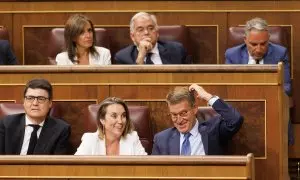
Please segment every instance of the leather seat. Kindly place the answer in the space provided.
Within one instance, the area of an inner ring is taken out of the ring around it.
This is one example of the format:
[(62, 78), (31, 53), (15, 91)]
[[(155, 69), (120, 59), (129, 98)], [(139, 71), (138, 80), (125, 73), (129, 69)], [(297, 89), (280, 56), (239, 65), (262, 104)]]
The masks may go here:
[[(49, 39), (49, 43), (50, 43), (47, 56), (49, 61), (49, 64), (56, 64), (55, 59), (57, 54), (63, 51), (64, 51), (65, 42), (64, 37), (64, 28), (53, 28), (51, 31), (51, 33)], [(106, 29), (102, 28), (95, 28), (96, 38), (96, 46), (99, 46), (109, 48), (109, 39), (106, 32)]]
[[(151, 154), (152, 149), (153, 137), (152, 128), (149, 115), (149, 108), (145, 106), (130, 106), (132, 105), (128, 106), (129, 111), (131, 120), (134, 126), (134, 127), (138, 134), (141, 142), (143, 146), (148, 154)], [(88, 106), (87, 111), (85, 126), (85, 132), (95, 132), (97, 129), (96, 118), (99, 107), (99, 105), (97, 104), (92, 104)]]
[[(21, 113), (25, 113), (24, 109), (23, 104), (17, 103), (0, 103), (0, 118), (1, 118), (8, 115), (16, 114)], [(62, 113), (59, 108), (59, 106), (57, 106), (54, 104), (53, 103), (51, 110), (49, 111), (49, 115), (56, 118), (60, 118), (61, 120), (62, 114)]]
[[(284, 28), (279, 26), (270, 26), (269, 28), (270, 38), (270, 42), (281, 45), (288, 48), (290, 46), (288, 42), (288, 34)], [(231, 27), (229, 28), (228, 41), (228, 47), (231, 47), (244, 43), (244, 27), (242, 26), (234, 26), (236, 27)]]

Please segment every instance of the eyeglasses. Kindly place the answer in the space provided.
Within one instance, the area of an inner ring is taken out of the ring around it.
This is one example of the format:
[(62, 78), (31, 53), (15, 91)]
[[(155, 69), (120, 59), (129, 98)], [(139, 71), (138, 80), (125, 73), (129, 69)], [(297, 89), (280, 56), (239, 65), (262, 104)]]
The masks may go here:
[(151, 33), (157, 30), (156, 29), (154, 26), (149, 26), (147, 27), (137, 27), (137, 29), (135, 31), (139, 34), (143, 34), (145, 31), (146, 29), (148, 33)]
[(189, 114), (189, 112), (193, 109), (188, 109), (190, 110), (186, 110), (179, 113), (169, 113), (169, 115), (170, 115), (172, 120), (175, 121), (177, 121), (179, 119), (178, 116), (182, 118), (186, 118)]
[(37, 99), (37, 102), (43, 104), (41, 103), (45, 103), (48, 99), (49, 101), (49, 98), (42, 96), (25, 96), (25, 99), (26, 101), (31, 103), (34, 102), (35, 99)]

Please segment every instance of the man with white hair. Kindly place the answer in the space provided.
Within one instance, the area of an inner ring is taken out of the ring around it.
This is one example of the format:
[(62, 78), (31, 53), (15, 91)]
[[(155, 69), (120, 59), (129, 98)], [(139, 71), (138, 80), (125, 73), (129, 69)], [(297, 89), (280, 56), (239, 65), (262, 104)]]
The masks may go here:
[(268, 25), (266, 21), (260, 18), (254, 18), (246, 22), (245, 31), (244, 43), (240, 45), (227, 49), (225, 53), (226, 64), (278, 64), (278, 62), (282, 61), (284, 65), (284, 88), (287, 95), (291, 96), (291, 86), (290, 71), (290, 67), (288, 59), (288, 53), (286, 48), (282, 46), (269, 42), (270, 35), (268, 29)]
[(167, 42), (158, 40), (159, 35), (157, 21), (155, 16), (151, 14), (144, 12), (139, 12), (133, 16), (130, 22), (130, 36), (134, 44), (127, 47), (117, 52), (115, 56), (115, 60), (117, 64), (184, 64), (186, 61), (186, 52), (181, 43), (170, 41)]
[[(291, 90), (290, 68), (287, 49), (285, 47), (269, 42), (270, 35), (268, 29), (268, 24), (264, 19), (256, 17), (246, 22), (245, 31), (244, 43), (240, 45), (227, 49), (225, 53), (226, 64), (278, 64), (279, 62), (283, 62), (284, 68), (284, 88), (285, 92), (288, 96), (292, 96), (291, 95), (292, 88)], [(294, 139), (291, 125), (291, 121), (289, 119), (288, 130), (288, 141), (289, 145), (294, 144)]]

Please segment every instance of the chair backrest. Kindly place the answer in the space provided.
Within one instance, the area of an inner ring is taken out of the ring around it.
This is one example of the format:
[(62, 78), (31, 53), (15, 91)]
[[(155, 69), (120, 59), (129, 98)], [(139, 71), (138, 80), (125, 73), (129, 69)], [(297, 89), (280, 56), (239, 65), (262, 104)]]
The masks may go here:
[(186, 50), (188, 55), (187, 58), (186, 63), (191, 63), (192, 59), (191, 55), (192, 51), (190, 50), (191, 46), (190, 47), (191, 42), (189, 39), (189, 32), (187, 27), (183, 25), (171, 25), (167, 26), (159, 26), (159, 40), (168, 41), (173, 41), (180, 42)]
[[(17, 103), (0, 103), (0, 118), (4, 117), (5, 116), (15, 114), (22, 113), (26, 112), (24, 110), (23, 104)], [(58, 105), (57, 107), (54, 103), (53, 105), (50, 111), (49, 110), (49, 115), (56, 118), (61, 118), (62, 116), (61, 112)]]
[[(283, 46), (288, 47), (290, 46), (288, 42), (288, 34), (284, 28), (280, 26), (270, 26), (269, 28), (270, 38), (270, 42), (277, 44), (279, 44)], [(229, 28), (228, 41), (228, 47), (231, 47), (244, 43), (244, 26), (234, 26), (236, 27), (231, 27)]]
[(204, 106), (203, 107), (199, 107), (196, 115), (198, 119), (208, 120), (214, 116), (217, 116), (218, 114), (212, 107), (206, 106), (208, 107)]
[[(64, 50), (65, 45), (64, 32), (64, 28), (53, 28), (51, 31), (49, 39), (50, 44), (49, 42), (48, 54), (47, 56), (50, 64), (56, 64), (55, 61), (56, 55)], [(95, 28), (96, 38), (96, 45), (99, 46), (109, 48), (109, 39), (106, 33), (106, 29), (102, 28)]]
[(8, 40), (9, 42), (9, 35), (8, 30), (4, 27), (0, 27), (0, 40)]
[[(138, 134), (141, 142), (143, 146), (148, 154), (151, 154), (152, 149), (153, 137), (152, 128), (149, 115), (149, 108), (145, 106), (130, 106), (132, 105), (128, 106), (129, 111), (131, 120), (134, 126), (134, 127)], [(85, 125), (85, 131), (88, 132), (95, 132), (97, 129), (97, 123), (96, 125), (97, 118), (96, 118), (99, 107), (99, 105), (97, 104), (90, 104), (87, 109), (87, 113)]]

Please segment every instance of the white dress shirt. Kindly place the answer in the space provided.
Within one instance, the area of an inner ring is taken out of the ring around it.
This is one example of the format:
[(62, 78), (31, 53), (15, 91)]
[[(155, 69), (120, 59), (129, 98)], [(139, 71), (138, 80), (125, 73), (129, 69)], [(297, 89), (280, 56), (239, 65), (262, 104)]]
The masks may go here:
[[(34, 124), (27, 116), (26, 114), (25, 119), (25, 129), (23, 142), (21, 150), (20, 155), (27, 155), (27, 152), (30, 140), (31, 134), (33, 132), (34, 128), (28, 125), (30, 124)], [(37, 137), (39, 138), (41, 131), (43, 127), (45, 121), (43, 121), (39, 124), (40, 126), (40, 127), (37, 132)]]
[[(158, 48), (158, 43), (156, 43), (154, 47), (150, 52), (152, 53), (151, 58), (151, 59), (154, 64), (162, 64), (162, 60), (161, 60)], [(144, 62), (146, 62), (146, 56), (144, 59)]]
[[(106, 155), (106, 150), (105, 139), (101, 139), (100, 140), (98, 131), (94, 133), (84, 133), (82, 137), (82, 141), (75, 154), (76, 155)], [(119, 147), (119, 155), (147, 155), (147, 154), (139, 139), (139, 137), (136, 131), (134, 131), (124, 136), (126, 137), (121, 137)]]
[[(248, 52), (249, 56), (248, 64), (256, 64), (256, 61)], [(264, 64), (264, 59), (260, 59), (262, 60), (259, 60), (259, 64)]]
[[(110, 50), (106, 49), (107, 48), (95, 46), (95, 48), (99, 55), (95, 55), (95, 56), (90, 53), (89, 54), (89, 65), (110, 65), (111, 63), (111, 57)], [(68, 54), (67, 52), (62, 52), (58, 54), (57, 53), (56, 60), (57, 65), (74, 65), (72, 61), (69, 59)], [(75, 55), (74, 60), (77, 60), (77, 58)]]

